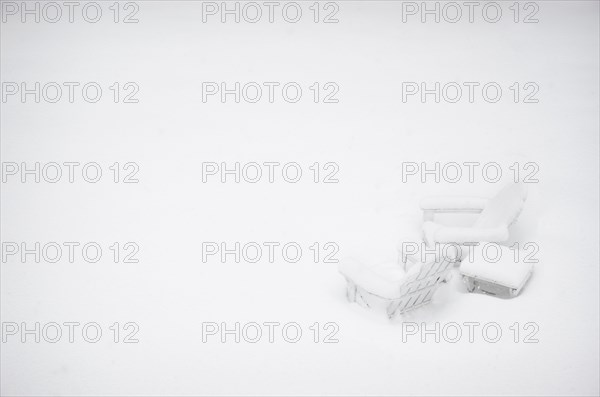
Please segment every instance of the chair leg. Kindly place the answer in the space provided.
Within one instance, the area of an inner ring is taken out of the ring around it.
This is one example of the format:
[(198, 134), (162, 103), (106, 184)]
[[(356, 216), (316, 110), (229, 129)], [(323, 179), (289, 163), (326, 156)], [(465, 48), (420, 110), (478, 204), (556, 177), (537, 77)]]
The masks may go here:
[(476, 288), (476, 286), (472, 278), (468, 277), (464, 277), (463, 279), (467, 287), (468, 292), (474, 292)]

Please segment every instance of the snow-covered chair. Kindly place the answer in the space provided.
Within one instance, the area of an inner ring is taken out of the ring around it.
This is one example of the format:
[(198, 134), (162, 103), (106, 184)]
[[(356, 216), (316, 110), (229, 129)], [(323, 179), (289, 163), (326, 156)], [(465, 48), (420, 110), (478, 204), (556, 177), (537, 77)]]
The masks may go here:
[(355, 302), (365, 307), (384, 306), (390, 319), (397, 315), (424, 305), (430, 302), (434, 293), (440, 284), (445, 279), (455, 260), (456, 252), (453, 252), (451, 257), (445, 257), (425, 263), (420, 262), (416, 263), (406, 271), (402, 265), (394, 262), (390, 262), (369, 266), (353, 260), (342, 261), (339, 266), (339, 271), (345, 278), (347, 282), (347, 299), (351, 302)]
[[(512, 183), (501, 189), (491, 200), (479, 197), (454, 196), (446, 196), (430, 197), (422, 199), (420, 205), (424, 213), (423, 236), (424, 240), (428, 246), (447, 243), (464, 244), (482, 242), (503, 242), (509, 239), (509, 226), (515, 222), (522, 210), (527, 197), (527, 189), (523, 183)], [(456, 227), (443, 225), (435, 221), (435, 214), (448, 213), (474, 213), (479, 214), (477, 219), (471, 227)]]

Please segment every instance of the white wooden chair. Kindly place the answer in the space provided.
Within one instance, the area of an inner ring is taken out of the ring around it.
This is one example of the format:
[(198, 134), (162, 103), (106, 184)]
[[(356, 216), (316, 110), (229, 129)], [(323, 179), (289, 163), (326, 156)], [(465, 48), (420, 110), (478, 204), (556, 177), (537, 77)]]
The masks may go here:
[[(424, 214), (423, 233), (424, 240), (429, 247), (437, 243), (454, 243), (459, 244), (483, 242), (503, 242), (509, 239), (509, 226), (516, 221), (522, 210), (527, 197), (527, 190), (525, 185), (521, 183), (511, 183), (499, 191), (495, 196), (490, 199), (462, 196), (455, 197), (449, 196), (430, 197), (422, 199), (420, 204)], [(435, 221), (435, 215), (441, 213), (475, 213), (479, 215), (474, 224), (468, 227), (457, 227), (443, 225)]]
[(455, 259), (454, 257), (448, 258), (444, 257), (440, 260), (414, 264), (407, 272), (399, 263), (391, 262), (370, 266), (352, 260), (341, 261), (339, 268), (340, 273), (347, 279), (347, 299), (351, 302), (355, 302), (365, 307), (370, 307), (383, 304), (390, 319), (397, 315), (417, 308), (430, 302), (435, 291), (451, 269)]

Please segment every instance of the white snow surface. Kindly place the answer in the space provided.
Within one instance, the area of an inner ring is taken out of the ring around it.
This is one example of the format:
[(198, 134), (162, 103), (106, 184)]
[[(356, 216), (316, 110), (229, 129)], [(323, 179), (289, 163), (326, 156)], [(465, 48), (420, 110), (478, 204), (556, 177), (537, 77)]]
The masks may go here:
[[(1, 193), (1, 241), (124, 241), (139, 243), (139, 264), (111, 263), (20, 263), (14, 260), (1, 264), (1, 322), (98, 322), (108, 334), (98, 343), (21, 343), (13, 339), (0, 345), (2, 395), (599, 395), (599, 163), (599, 65), (598, 2), (540, 1), (540, 24), (513, 24), (508, 17), (497, 24), (402, 23), (400, 2), (341, 2), (340, 23), (201, 24), (200, 2), (140, 2), (140, 24), (1, 24), (1, 81), (137, 81), (140, 104), (118, 105), (113, 103), (1, 104), (1, 161), (138, 162), (140, 184), (113, 184), (108, 177), (97, 184), (5, 183)], [(514, 161), (539, 163), (538, 183), (529, 185), (529, 196), (518, 222), (510, 228), (511, 242), (537, 242), (539, 263), (520, 297), (508, 300), (468, 293), (458, 276), (439, 288), (431, 304), (390, 322), (382, 311), (368, 310), (346, 301), (344, 279), (332, 263), (314, 263), (308, 247), (317, 241), (338, 243), (337, 258), (348, 257), (371, 263), (395, 259), (398, 240), (419, 241), (422, 222), (418, 199), (434, 194), (492, 197), (499, 185), (483, 181), (451, 183), (400, 179), (403, 161), (428, 162), (496, 161), (506, 170)], [(538, 104), (493, 103), (401, 103), (402, 81), (498, 81), (506, 88), (515, 82), (535, 81), (540, 87)], [(300, 81), (305, 87), (316, 81), (339, 83), (339, 103), (201, 103), (202, 81)], [(201, 183), (201, 166), (202, 162), (296, 161), (305, 169), (315, 161), (339, 163), (338, 184), (314, 184), (309, 174), (298, 183)], [(205, 242), (296, 241), (306, 250), (300, 262), (220, 263), (214, 258), (203, 264), (200, 245)], [(305, 335), (298, 341), (223, 342), (217, 336), (202, 342), (202, 323), (268, 322), (299, 323)], [(484, 341), (479, 327), (471, 344), (465, 335), (456, 343), (403, 335), (407, 322), (432, 327), (464, 322), (497, 323), (504, 334), (497, 344)], [(109, 324), (138, 322), (138, 344), (112, 343)], [(314, 322), (338, 324), (337, 343), (313, 343), (310, 327)], [(525, 323), (537, 323), (536, 343), (525, 343)], [(519, 343), (509, 328), (520, 323)]]

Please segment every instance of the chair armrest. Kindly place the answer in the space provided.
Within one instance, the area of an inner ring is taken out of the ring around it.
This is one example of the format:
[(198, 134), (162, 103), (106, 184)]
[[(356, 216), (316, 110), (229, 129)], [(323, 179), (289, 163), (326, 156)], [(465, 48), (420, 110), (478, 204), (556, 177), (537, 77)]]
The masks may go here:
[(439, 225), (428, 221), (424, 226), (425, 240), (432, 245), (436, 243), (457, 243), (459, 244), (481, 242), (502, 242), (508, 240), (509, 236), (508, 227), (504, 226), (493, 228), (461, 227), (451, 227)]
[(467, 196), (434, 196), (430, 197), (424, 197), (420, 202), (421, 210), (451, 211), (482, 211), (485, 207), (488, 201), (487, 198)]
[(479, 213), (484, 209), (488, 201), (486, 198), (467, 196), (434, 196), (430, 197), (426, 197), (420, 200), (420, 206), (424, 213), (424, 220), (429, 221), (433, 220), (435, 213), (452, 212), (464, 212)]

